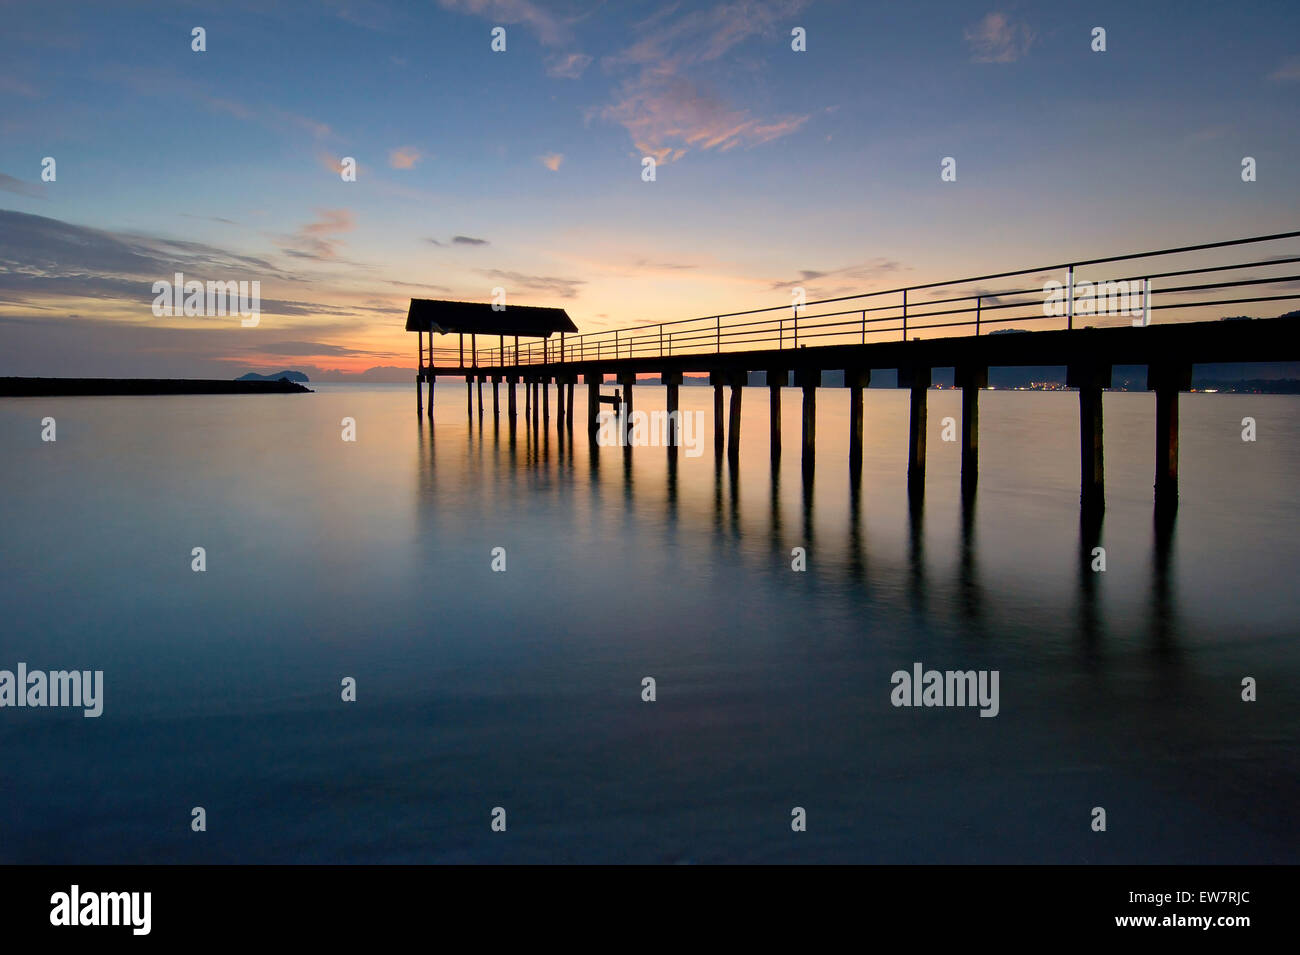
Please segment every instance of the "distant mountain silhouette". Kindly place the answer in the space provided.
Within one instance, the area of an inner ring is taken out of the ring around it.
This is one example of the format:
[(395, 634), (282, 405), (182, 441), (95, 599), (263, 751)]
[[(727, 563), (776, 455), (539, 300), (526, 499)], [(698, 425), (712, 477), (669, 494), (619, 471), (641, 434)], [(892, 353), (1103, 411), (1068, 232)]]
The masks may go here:
[(234, 380), (241, 381), (276, 381), (282, 379), (295, 382), (305, 383), (310, 380), (306, 374), (296, 371), (286, 370), (279, 373), (262, 375), (254, 372), (247, 373)]
[(355, 382), (378, 383), (408, 383), (414, 380), (417, 371), (414, 367), (374, 366), (361, 372), (346, 372), (336, 369), (314, 369), (316, 382)]

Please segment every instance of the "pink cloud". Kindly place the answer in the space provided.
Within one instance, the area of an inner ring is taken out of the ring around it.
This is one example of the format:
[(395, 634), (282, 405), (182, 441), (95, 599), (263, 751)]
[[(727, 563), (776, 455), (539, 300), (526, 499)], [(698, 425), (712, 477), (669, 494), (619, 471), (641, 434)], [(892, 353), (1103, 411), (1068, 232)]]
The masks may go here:
[[(341, 158), (330, 154), (326, 152), (318, 150), (315, 155), (317, 162), (323, 167), (337, 174), (341, 174), (343, 170)], [(355, 166), (359, 177), (361, 168), (359, 163)]]
[(808, 120), (808, 115), (783, 117), (765, 120), (753, 116), (746, 110), (734, 108), (701, 90), (693, 82), (682, 77), (674, 77), (660, 82), (627, 84), (620, 101), (605, 108), (600, 114), (605, 118), (622, 124), (632, 136), (639, 150), (661, 162), (679, 160), (689, 148), (725, 151), (741, 146), (750, 147), (794, 133)]
[(339, 248), (344, 242), (337, 236), (353, 230), (355, 223), (351, 210), (344, 208), (334, 209), (317, 209), (317, 219), (300, 227), (294, 234), (280, 238), (280, 246), (288, 254), (298, 259), (335, 260)]
[(708, 91), (689, 75), (695, 67), (720, 59), (743, 42), (757, 36), (782, 34), (790, 16), (806, 6), (805, 0), (742, 0), (677, 16), (675, 8), (668, 8), (636, 25), (637, 41), (601, 62), (608, 71), (632, 68), (638, 72), (623, 83), (616, 101), (595, 112), (597, 116), (624, 126), (641, 152), (663, 162), (680, 159), (690, 148), (725, 151), (741, 146), (747, 148), (791, 134), (803, 126), (812, 114), (760, 118), (744, 107), (730, 105)]
[(570, 53), (548, 58), (547, 63), (547, 74), (552, 77), (578, 79), (594, 59), (588, 55), (580, 53)]
[(439, 0), (442, 8), (480, 16), (497, 24), (526, 24), (544, 44), (553, 46), (563, 42), (567, 38), (568, 32), (565, 22), (530, 0)]
[(550, 153), (537, 157), (539, 161), (547, 168), (552, 171), (558, 171), (564, 159), (564, 155), (557, 153)]
[(1026, 54), (1035, 36), (1028, 26), (1022, 23), (1013, 23), (1005, 13), (991, 11), (980, 22), (965, 30), (964, 37), (972, 52), (972, 59), (976, 62), (1012, 62)]
[(422, 157), (421, 151), (412, 146), (403, 146), (391, 151), (389, 155), (390, 166), (395, 169), (411, 169)]

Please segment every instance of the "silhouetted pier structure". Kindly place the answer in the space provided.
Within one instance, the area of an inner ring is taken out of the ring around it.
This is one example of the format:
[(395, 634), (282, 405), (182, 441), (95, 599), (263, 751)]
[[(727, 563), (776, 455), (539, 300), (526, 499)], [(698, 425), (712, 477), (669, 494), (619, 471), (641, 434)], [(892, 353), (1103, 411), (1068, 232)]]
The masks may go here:
[[(508, 383), (510, 427), (516, 422), (515, 384), (525, 384), (525, 418), (535, 430), (549, 421), (549, 386), (556, 385), (558, 428), (573, 430), (575, 385), (580, 377), (586, 384), (588, 434), (597, 434), (604, 379), (612, 374), (621, 388), (621, 411), (630, 416), (639, 376), (658, 376), (670, 414), (679, 410), (679, 391), (685, 375), (707, 375), (713, 393), (715, 453), (738, 459), (743, 388), (751, 372), (764, 372), (771, 395), (770, 449), (774, 461), (781, 455), (781, 390), (792, 374), (803, 401), (801, 451), (804, 470), (812, 472), (816, 451), (816, 395), (825, 371), (843, 371), (850, 394), (849, 465), (861, 473), (864, 429), (863, 394), (875, 369), (896, 369), (898, 387), (910, 390), (908, 488), (915, 497), (923, 494), (926, 462), (927, 395), (935, 368), (951, 368), (962, 394), (961, 473), (963, 493), (973, 493), (978, 479), (978, 394), (987, 387), (990, 366), (1065, 366), (1068, 386), (1079, 390), (1081, 499), (1085, 508), (1104, 506), (1102, 391), (1111, 386), (1114, 366), (1146, 366), (1156, 401), (1156, 504), (1176, 504), (1178, 475), (1178, 395), (1190, 389), (1193, 364), (1300, 360), (1300, 315), (1249, 321), (1197, 320), (1199, 309), (1299, 300), (1300, 231), (1081, 261), (795, 304), (580, 335), (563, 310), (510, 306), (501, 312), (480, 304), (412, 300), (406, 330), (420, 332), (417, 407), (420, 411), (419, 382), (427, 382), (432, 415), (432, 384), (438, 376), (465, 376), (472, 416), (476, 382), (481, 416), (483, 382), (493, 381), (493, 414), (498, 416), (497, 384)], [(459, 350), (434, 348), (433, 332), (461, 334)], [(496, 347), (477, 348), (477, 335), (497, 336)], [(729, 389), (729, 415), (724, 422), (724, 389)], [(467, 362), (463, 334), (472, 335)]]

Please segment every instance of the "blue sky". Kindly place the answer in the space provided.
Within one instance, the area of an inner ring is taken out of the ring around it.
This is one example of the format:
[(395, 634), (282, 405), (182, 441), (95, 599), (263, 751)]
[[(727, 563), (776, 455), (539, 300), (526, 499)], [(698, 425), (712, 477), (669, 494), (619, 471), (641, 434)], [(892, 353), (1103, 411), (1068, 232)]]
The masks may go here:
[[(1295, 229), (1300, 214), (1296, 167), (1300, 94), (1300, 6), (1254, 3), (1248, 12), (1214, 3), (872, 3), (781, 0), (699, 3), (503, 0), (289, 3), (236, 1), (219, 4), (0, 4), (0, 232), (0, 374), (209, 374), (254, 367), (362, 368), (414, 364), (414, 346), (401, 328), (409, 296), (485, 300), (501, 285), (515, 304), (563, 305), (584, 331), (789, 302), (789, 286), (802, 283), (812, 298), (1114, 253)], [(260, 279), (265, 317), (256, 330), (214, 319), (159, 319), (150, 312), (151, 282), (185, 266), (192, 277)], [(357, 182), (342, 182), (336, 164), (346, 155), (359, 162)], [(1258, 181), (1241, 182), (1241, 157), (1256, 157)], [(957, 182), (940, 182), (942, 157), (957, 159)], [(644, 155), (659, 158), (656, 181), (641, 181)], [(41, 159), (56, 158), (57, 181), (41, 183)], [(506, 28), (506, 52), (490, 50), (492, 27)], [(791, 51), (792, 28), (806, 29), (807, 52)], [(1106, 28), (1107, 52), (1090, 50), (1095, 26)], [(206, 29), (206, 52), (190, 49), (194, 26)]]

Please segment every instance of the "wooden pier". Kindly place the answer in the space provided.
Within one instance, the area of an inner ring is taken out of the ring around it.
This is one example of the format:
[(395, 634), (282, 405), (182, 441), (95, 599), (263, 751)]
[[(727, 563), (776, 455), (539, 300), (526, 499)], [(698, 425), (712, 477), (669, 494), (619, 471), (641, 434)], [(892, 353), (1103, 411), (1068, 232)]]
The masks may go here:
[[(810, 303), (822, 311), (767, 309), (569, 337), (576, 329), (562, 309), (511, 309), (490, 314), (486, 305), (413, 300), (406, 328), (420, 334), (416, 413), (421, 413), (420, 382), (428, 385), (428, 413), (432, 416), (433, 382), (439, 377), (465, 378), (472, 417), (476, 381), (480, 418), (484, 413), (481, 384), (493, 381), (492, 415), (500, 415), (495, 383), (507, 383), (507, 417), (515, 428), (517, 383), (526, 385), (525, 419), (535, 431), (549, 426), (551, 385), (556, 387), (557, 429), (572, 432), (575, 423), (574, 388), (580, 377), (587, 385), (587, 433), (597, 434), (602, 383), (616, 379), (622, 411), (630, 416), (640, 379), (654, 377), (665, 390), (667, 411), (676, 411), (684, 375), (706, 375), (714, 391), (714, 453), (735, 463), (740, 453), (742, 393), (751, 372), (764, 372), (771, 395), (770, 451), (774, 462), (782, 455), (781, 390), (791, 375), (802, 394), (801, 463), (807, 473), (816, 465), (816, 400), (824, 372), (841, 371), (850, 394), (849, 467), (860, 474), (864, 439), (863, 391), (875, 370), (896, 370), (898, 387), (910, 390), (908, 489), (914, 499), (925, 493), (927, 397), (935, 369), (951, 369), (962, 393), (961, 486), (967, 496), (978, 486), (978, 393), (988, 387), (990, 366), (1062, 366), (1079, 397), (1081, 501), (1086, 510), (1104, 508), (1103, 391), (1111, 386), (1114, 366), (1146, 366), (1148, 389), (1156, 393), (1154, 493), (1157, 505), (1173, 506), (1178, 494), (1178, 401), (1198, 363), (1300, 361), (1300, 314), (1247, 321), (1195, 320), (1205, 309), (1300, 300), (1292, 266), (1300, 260), (1299, 231), (1018, 271)], [(1043, 306), (1054, 286), (1022, 287), (1058, 272), (1065, 292), (1058, 315)], [(433, 347), (433, 331), (460, 333), (462, 341), (457, 351)], [(1276, 254), (1243, 261), (1243, 247), (1264, 243)], [(1113, 275), (1137, 261), (1148, 268), (1125, 279)], [(1013, 288), (995, 294), (986, 290), (989, 280), (1011, 281)], [(496, 347), (479, 350), (473, 343), (480, 334), (499, 339)], [(467, 357), (463, 335), (472, 335)]]

